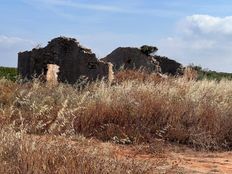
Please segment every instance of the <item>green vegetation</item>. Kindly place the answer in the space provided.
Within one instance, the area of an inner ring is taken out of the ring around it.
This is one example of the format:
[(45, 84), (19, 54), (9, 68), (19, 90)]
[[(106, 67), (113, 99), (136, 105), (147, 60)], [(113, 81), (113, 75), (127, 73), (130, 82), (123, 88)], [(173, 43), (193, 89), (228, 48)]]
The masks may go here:
[(211, 80), (215, 80), (219, 81), (223, 79), (225, 79), (232, 80), (232, 73), (218, 72), (206, 69), (204, 69), (200, 66), (189, 65), (192, 67), (192, 68), (198, 72), (198, 79), (201, 80), (206, 79)]
[(17, 68), (2, 67), (0, 67), (0, 77), (2, 77), (3, 79), (3, 77), (9, 80), (15, 81), (17, 77)]
[(158, 50), (158, 48), (153, 46), (143, 45), (144, 46), (140, 46), (142, 47), (140, 48), (142, 52), (148, 56), (150, 55), (154, 55)]

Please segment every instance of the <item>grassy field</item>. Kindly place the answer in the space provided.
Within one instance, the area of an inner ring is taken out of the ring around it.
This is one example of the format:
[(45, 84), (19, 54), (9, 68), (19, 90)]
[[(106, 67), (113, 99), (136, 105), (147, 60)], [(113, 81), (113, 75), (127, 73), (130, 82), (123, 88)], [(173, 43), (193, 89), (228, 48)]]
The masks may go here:
[(4, 67), (0, 67), (0, 78), (4, 78), (3, 77), (10, 80), (15, 81), (17, 78), (17, 69), (15, 68)]
[(101, 81), (90, 84), (84, 88), (77, 85), (71, 86), (63, 83), (51, 88), (35, 79), (35, 81), (23, 84), (0, 78), (0, 164), (0, 173), (46, 173), (152, 173), (152, 167), (147, 163), (126, 159), (116, 158), (112, 146), (119, 144), (123, 146), (139, 146), (151, 144), (158, 140), (171, 143), (183, 144), (198, 150), (232, 150), (232, 81), (226, 80), (217, 81), (213, 80), (189, 81), (184, 78), (167, 78), (163, 79), (155, 75), (130, 71), (116, 74), (116, 82), (110, 86), (105, 82)]

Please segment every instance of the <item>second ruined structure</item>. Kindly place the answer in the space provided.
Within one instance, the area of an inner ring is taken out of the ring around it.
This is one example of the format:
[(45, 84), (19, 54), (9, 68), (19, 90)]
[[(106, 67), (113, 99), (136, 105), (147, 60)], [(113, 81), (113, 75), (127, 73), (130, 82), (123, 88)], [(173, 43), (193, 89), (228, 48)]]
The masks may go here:
[(117, 71), (121, 69), (141, 69), (145, 70), (149, 72), (154, 72), (161, 73), (169, 75), (179, 75), (183, 73), (183, 68), (181, 64), (177, 62), (166, 57), (159, 56), (157, 55), (148, 55), (143, 53), (141, 49), (137, 48), (127, 47), (119, 47), (111, 53), (104, 58), (100, 59), (103, 61), (107, 62), (111, 62), (114, 66), (114, 70)]

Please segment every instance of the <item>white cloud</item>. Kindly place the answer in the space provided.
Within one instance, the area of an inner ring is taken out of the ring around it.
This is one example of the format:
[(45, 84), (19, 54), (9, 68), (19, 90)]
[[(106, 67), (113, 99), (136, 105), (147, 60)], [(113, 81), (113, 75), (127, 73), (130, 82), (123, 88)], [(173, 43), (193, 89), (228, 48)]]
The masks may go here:
[(24, 0), (24, 2), (33, 5), (39, 5), (37, 4), (56, 7), (67, 7), (79, 9), (83, 9), (99, 11), (112, 12), (126, 13), (128, 12), (127, 9), (122, 8), (122, 7), (111, 5), (106, 5), (94, 3), (84, 3), (76, 2), (72, 0), (29, 0)]
[(3, 47), (13, 47), (21, 44), (34, 45), (34, 42), (30, 40), (25, 39), (18, 37), (11, 37), (4, 35), (0, 35), (0, 46)]
[(79, 2), (72, 0), (22, 0), (24, 3), (29, 4), (35, 7), (40, 8), (38, 7), (46, 8), (64, 17), (67, 16), (72, 18), (76, 16), (72, 13), (64, 12), (62, 12), (62, 8), (66, 7), (71, 8), (78, 10), (88, 10), (104, 12), (112, 13), (129, 14), (147, 15), (156, 16), (168, 17), (173, 16), (178, 16), (183, 14), (183, 13), (177, 10), (154, 8), (145, 9), (141, 8), (141, 4), (143, 4), (143, 2), (137, 2), (137, 3), (131, 0), (126, 0), (128, 1), (122, 0), (105, 2), (101, 3), (97, 2)]
[(11, 37), (4, 35), (0, 35), (0, 66), (16, 66), (17, 64), (17, 56), (18, 52), (27, 50), (32, 48), (35, 46), (35, 42), (31, 41), (32, 40), (25, 39), (18, 37)]
[(186, 18), (177, 24), (177, 31), (174, 36), (161, 40), (159, 44), (160, 49), (160, 53), (173, 57), (185, 64), (193, 63), (198, 65), (202, 65), (203, 67), (215, 70), (232, 72), (232, 16), (222, 17), (215, 17), (207, 15), (194, 15), (186, 17)]
[(232, 16), (225, 17), (223, 18), (210, 16), (208, 15), (195, 15), (191, 16), (188, 16), (185, 21), (186, 22), (187, 30), (190, 32), (198, 32), (202, 34), (215, 34), (228, 35), (232, 35)]

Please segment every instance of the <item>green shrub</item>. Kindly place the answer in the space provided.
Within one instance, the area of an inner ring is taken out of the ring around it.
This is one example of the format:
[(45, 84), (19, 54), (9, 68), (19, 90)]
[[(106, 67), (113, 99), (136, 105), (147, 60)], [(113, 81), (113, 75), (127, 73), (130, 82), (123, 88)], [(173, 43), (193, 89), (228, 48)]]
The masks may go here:
[(145, 54), (148, 56), (154, 54), (158, 51), (158, 48), (153, 46), (144, 45), (142, 46), (141, 46), (140, 50)]

